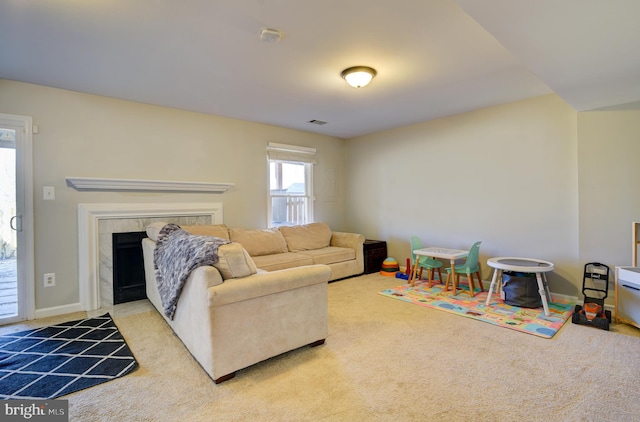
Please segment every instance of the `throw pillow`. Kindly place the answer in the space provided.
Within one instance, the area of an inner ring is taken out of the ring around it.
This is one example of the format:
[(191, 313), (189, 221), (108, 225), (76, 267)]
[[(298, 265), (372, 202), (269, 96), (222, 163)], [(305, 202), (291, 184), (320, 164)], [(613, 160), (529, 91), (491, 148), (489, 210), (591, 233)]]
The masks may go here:
[(256, 265), (247, 252), (239, 243), (230, 243), (218, 247), (218, 262), (214, 266), (220, 273), (224, 281), (225, 280), (246, 277), (257, 273)]

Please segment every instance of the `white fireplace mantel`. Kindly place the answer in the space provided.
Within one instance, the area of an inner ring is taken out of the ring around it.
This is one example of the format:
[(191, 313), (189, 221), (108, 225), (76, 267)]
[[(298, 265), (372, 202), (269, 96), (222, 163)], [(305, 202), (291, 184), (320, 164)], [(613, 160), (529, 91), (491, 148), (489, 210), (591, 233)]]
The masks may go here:
[(78, 273), (80, 300), (84, 310), (94, 310), (99, 308), (101, 302), (99, 284), (99, 249), (98, 245), (99, 239), (99, 221), (103, 219), (116, 219), (133, 218), (210, 215), (212, 224), (223, 224), (223, 203), (80, 203), (78, 207), (78, 250), (79, 268)]
[(195, 192), (218, 193), (223, 193), (233, 186), (233, 183), (194, 182), (182, 181), (147, 180), (131, 179), (103, 178), (76, 177), (66, 177), (67, 184), (77, 190), (108, 191), (153, 191), (176, 192)]

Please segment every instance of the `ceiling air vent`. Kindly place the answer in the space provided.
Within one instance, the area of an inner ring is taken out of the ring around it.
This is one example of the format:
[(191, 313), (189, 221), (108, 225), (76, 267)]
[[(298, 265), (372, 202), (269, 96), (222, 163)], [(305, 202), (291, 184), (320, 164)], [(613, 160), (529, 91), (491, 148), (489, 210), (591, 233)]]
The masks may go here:
[(325, 125), (327, 122), (319, 120), (314, 119), (307, 122), (310, 123), (318, 125)]

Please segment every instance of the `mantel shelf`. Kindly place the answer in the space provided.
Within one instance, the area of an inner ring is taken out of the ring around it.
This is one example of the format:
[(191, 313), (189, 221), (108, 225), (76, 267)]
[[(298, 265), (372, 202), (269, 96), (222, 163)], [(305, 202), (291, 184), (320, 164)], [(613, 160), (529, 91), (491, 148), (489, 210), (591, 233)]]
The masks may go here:
[(235, 184), (233, 183), (222, 183), (174, 181), (148, 180), (105, 178), (66, 177), (67, 185), (79, 191), (153, 191), (178, 192), (224, 193)]

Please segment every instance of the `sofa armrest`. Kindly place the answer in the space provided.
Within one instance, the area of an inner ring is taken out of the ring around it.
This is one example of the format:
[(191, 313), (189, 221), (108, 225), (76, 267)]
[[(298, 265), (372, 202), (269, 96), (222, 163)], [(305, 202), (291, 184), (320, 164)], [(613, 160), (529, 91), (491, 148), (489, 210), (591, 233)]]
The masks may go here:
[(358, 266), (360, 272), (362, 272), (364, 267), (364, 259), (363, 246), (365, 239), (364, 235), (355, 233), (333, 232), (330, 243), (331, 246), (336, 246), (340, 247), (351, 248), (355, 250), (356, 262)]
[(201, 266), (192, 271), (192, 273), (194, 278), (202, 278), (207, 288), (222, 284), (223, 283), (223, 279), (219, 271), (215, 267), (211, 266)]
[(357, 251), (359, 250), (362, 252), (365, 239), (364, 235), (355, 233), (336, 232), (334, 231), (331, 238), (330, 245), (333, 246), (351, 248)]
[(327, 283), (331, 276), (331, 268), (326, 265), (311, 265), (255, 274), (247, 277), (236, 279), (228, 279), (224, 283), (209, 288), (209, 306), (221, 306), (226, 304), (238, 302), (285, 291), (322, 283)]

